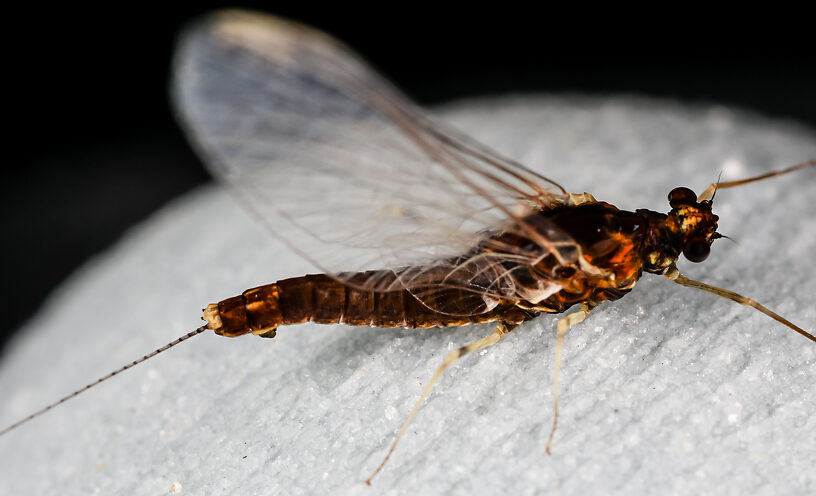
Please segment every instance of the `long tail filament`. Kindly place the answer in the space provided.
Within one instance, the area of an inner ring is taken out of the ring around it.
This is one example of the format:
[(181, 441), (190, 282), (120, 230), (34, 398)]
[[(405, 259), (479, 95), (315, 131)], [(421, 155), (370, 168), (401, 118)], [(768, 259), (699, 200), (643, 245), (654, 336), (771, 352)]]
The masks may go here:
[(208, 325), (205, 325), (179, 338), (128, 364), (101, 377), (95, 381), (71, 393), (1, 430), (0, 431), (0, 436), (7, 434), (20, 426), (52, 409), (57, 406), (69, 400), (111, 378), (127, 370), (180, 343), (209, 329)]

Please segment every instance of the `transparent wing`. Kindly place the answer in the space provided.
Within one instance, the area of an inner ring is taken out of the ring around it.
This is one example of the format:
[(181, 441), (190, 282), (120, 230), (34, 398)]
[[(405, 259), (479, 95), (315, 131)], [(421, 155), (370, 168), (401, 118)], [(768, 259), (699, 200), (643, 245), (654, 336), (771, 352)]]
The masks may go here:
[[(438, 292), (464, 288), (485, 301), (482, 312), (497, 298), (512, 295), (512, 270), (507, 266), (554, 256), (564, 265), (576, 263), (575, 245), (569, 237), (552, 225), (531, 226), (524, 218), (532, 212), (564, 203), (565, 191), (555, 183), (430, 120), (341, 44), (321, 33), (290, 22), (255, 13), (227, 11), (210, 16), (189, 29), (180, 42), (175, 65), (174, 97), (182, 122), (213, 173), (225, 181), (245, 204), (274, 234), (325, 272), (357, 287), (378, 291), (419, 288), (415, 294), (432, 308), (443, 309)], [(512, 231), (523, 244), (502, 244), (494, 235)], [(391, 269), (392, 277), (378, 271), (363, 279), (353, 273), (372, 268)], [(446, 305), (444, 311), (455, 313), (474, 305), (468, 303)], [(491, 253), (473, 249), (490, 245)]]

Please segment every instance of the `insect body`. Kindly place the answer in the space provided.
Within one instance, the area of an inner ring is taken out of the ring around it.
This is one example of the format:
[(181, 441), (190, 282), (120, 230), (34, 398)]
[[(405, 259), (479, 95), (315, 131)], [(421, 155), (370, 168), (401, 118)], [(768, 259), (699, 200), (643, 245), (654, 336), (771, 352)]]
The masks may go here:
[[(363, 272), (345, 276), (350, 285), (325, 275), (309, 275), (251, 289), (238, 296), (208, 306), (204, 313), (209, 327), (218, 334), (230, 337), (251, 333), (271, 338), (279, 326), (307, 322), (417, 328), (497, 321), (511, 325), (517, 325), (542, 313), (561, 313), (577, 304), (584, 304), (590, 309), (607, 300), (616, 300), (630, 291), (643, 272), (666, 274), (683, 251), (696, 262), (704, 260), (710, 244), (716, 237), (716, 216), (711, 214), (711, 201), (699, 203), (683, 187), (672, 191), (674, 209), (667, 215), (645, 210), (626, 212), (606, 203), (592, 201), (578, 205), (567, 204), (530, 214), (522, 220), (533, 228), (540, 223), (560, 230), (576, 242), (574, 258), (560, 261), (553, 254), (540, 254), (535, 264), (511, 262), (512, 256), (536, 248), (522, 245), (527, 241), (512, 233), (495, 233), (466, 255), (451, 261), (456, 271), (422, 270), (410, 267), (399, 271)], [(411, 288), (377, 292), (358, 289), (352, 283), (375, 278), (395, 287), (400, 287), (400, 278), (411, 271), (423, 272), (422, 281), (412, 280)], [(495, 283), (489, 276), (494, 271), (513, 275), (514, 283), (500, 298), (485, 297), (478, 289)], [(493, 266), (478, 261), (492, 258), (504, 259)]]
[(603, 302), (622, 298), (646, 271), (754, 307), (813, 341), (814, 336), (749, 298), (682, 277), (675, 265), (681, 253), (691, 262), (702, 262), (719, 235), (712, 208), (715, 191), (816, 165), (814, 160), (765, 176), (713, 185), (698, 196), (685, 187), (670, 191), (668, 214), (646, 210), (622, 211), (587, 194), (571, 194), (552, 181), (431, 120), (337, 42), (313, 30), (265, 16), (242, 12), (223, 12), (199, 22), (183, 39), (176, 62), (175, 97), (183, 124), (215, 175), (224, 181), (269, 230), (323, 272), (254, 288), (205, 308), (206, 325), (7, 428), (3, 433), (167, 348), (209, 329), (228, 337), (250, 334), (273, 338), (280, 326), (308, 322), (417, 328), (497, 321), (492, 334), (451, 352), (429, 382), (376, 473), (381, 469), (439, 376), (460, 357), (495, 344), (518, 325), (543, 313), (568, 313), (557, 323), (555, 416), (550, 443), (557, 419), (558, 366), (565, 332)]

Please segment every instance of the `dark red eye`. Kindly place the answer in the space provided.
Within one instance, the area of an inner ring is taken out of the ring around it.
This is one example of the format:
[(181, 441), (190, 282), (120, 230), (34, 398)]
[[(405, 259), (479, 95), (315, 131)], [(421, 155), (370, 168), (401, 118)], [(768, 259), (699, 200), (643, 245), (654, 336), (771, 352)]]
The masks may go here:
[(683, 250), (683, 254), (689, 261), (697, 263), (704, 261), (710, 255), (710, 245), (704, 240), (692, 240), (686, 244)]
[(683, 205), (688, 205), (696, 203), (697, 195), (691, 189), (684, 187), (679, 187), (674, 189), (669, 193), (668, 198), (671, 208), (678, 208)]

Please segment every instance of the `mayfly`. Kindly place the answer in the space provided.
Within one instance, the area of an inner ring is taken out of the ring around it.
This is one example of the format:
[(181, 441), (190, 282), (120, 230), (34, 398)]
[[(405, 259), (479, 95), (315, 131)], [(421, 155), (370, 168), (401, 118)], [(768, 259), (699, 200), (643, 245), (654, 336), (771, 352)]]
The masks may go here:
[(82, 388), (0, 432), (4, 434), (82, 392), (207, 329), (228, 338), (249, 334), (272, 338), (280, 326), (309, 322), (363, 326), (421, 328), (495, 322), (492, 334), (451, 352), (437, 369), (368, 482), (381, 470), (441, 374), (463, 355), (495, 345), (519, 325), (543, 313), (569, 313), (558, 321), (555, 351), (554, 419), (546, 447), (549, 453), (558, 419), (558, 371), (565, 332), (605, 301), (615, 301), (630, 291), (644, 272), (661, 275), (681, 285), (699, 289), (754, 308), (814, 342), (815, 336), (748, 297), (686, 278), (675, 267), (681, 254), (691, 262), (703, 262), (719, 235), (712, 207), (716, 191), (815, 166), (814, 159), (780, 171), (738, 181), (714, 183), (699, 195), (681, 186), (670, 191), (668, 214), (645, 210), (623, 211), (586, 193), (572, 195), (558, 184), (431, 120), (339, 43), (306, 27), (258, 14), (230, 11), (211, 16), (190, 29), (181, 43), (176, 61), (175, 96), (182, 122), (207, 163), (266, 228), (322, 272), (249, 289), (242, 294), (205, 307), (206, 325)]

